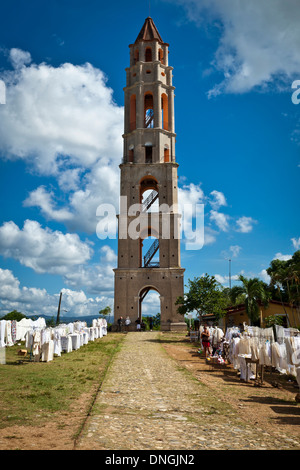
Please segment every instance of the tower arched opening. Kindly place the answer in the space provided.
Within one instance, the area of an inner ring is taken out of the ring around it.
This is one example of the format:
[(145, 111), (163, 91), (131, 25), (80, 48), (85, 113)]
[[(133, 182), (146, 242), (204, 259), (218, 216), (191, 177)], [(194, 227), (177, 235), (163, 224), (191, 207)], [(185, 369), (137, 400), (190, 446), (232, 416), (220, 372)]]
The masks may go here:
[(166, 163), (170, 161), (170, 157), (169, 148), (167, 145), (164, 148), (164, 162)]
[(140, 240), (140, 259), (141, 257), (140, 263), (141, 267), (148, 268), (159, 267), (159, 228), (149, 225), (148, 227), (141, 231)]
[(147, 47), (145, 51), (145, 62), (152, 62), (152, 49), (151, 47)]
[(139, 293), (139, 317), (141, 321), (143, 317), (149, 320), (147, 322), (148, 324), (150, 318), (154, 319), (155, 317), (156, 322), (154, 323), (160, 322), (161, 302), (160, 294), (156, 288), (151, 285), (143, 287)]
[(140, 202), (143, 206), (143, 211), (149, 211), (150, 207), (157, 201), (156, 208), (157, 210), (157, 204), (159, 207), (159, 191), (157, 179), (150, 175), (146, 175), (148, 176), (143, 177), (140, 182)]
[(158, 193), (158, 182), (156, 178), (154, 176), (150, 175), (147, 175), (140, 179), (140, 195), (141, 197), (144, 191), (151, 189), (156, 190)]
[(164, 92), (161, 97), (161, 103), (162, 115), (162, 119), (163, 129), (165, 130), (169, 130), (169, 118), (168, 101), (168, 97)]
[(130, 98), (130, 131), (137, 129), (136, 128), (136, 95), (134, 94), (132, 94)]
[(161, 47), (158, 51), (158, 56), (159, 60), (163, 65), (164, 63), (164, 56), (162, 48)]
[(153, 128), (154, 126), (154, 116), (153, 99), (153, 95), (150, 91), (145, 93), (144, 102), (144, 127), (147, 128)]
[(134, 52), (134, 64), (136, 64), (139, 60), (139, 51), (137, 48)]

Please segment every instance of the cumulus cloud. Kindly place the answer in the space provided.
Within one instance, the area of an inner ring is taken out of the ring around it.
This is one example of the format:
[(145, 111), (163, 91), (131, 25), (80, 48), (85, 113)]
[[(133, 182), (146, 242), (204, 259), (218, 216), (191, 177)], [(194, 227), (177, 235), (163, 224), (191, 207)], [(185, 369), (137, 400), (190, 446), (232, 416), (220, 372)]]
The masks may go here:
[(88, 294), (93, 295), (99, 296), (105, 294), (113, 299), (114, 279), (113, 267), (117, 267), (115, 266), (102, 264), (98, 265), (81, 265), (76, 268), (76, 270), (70, 270), (65, 274), (64, 279), (65, 283), (69, 286), (75, 289), (80, 289), (83, 285), (85, 290)]
[(238, 275), (232, 275), (231, 278), (229, 278), (229, 276), (224, 276), (217, 274), (214, 275), (214, 276), (219, 283), (223, 285), (229, 283), (229, 280), (231, 279), (231, 281), (237, 281), (239, 277)]
[[(24, 287), (20, 287), (20, 282), (13, 274), (11, 270), (0, 268), (0, 300), (1, 310), (7, 313), (15, 309), (21, 311), (25, 314), (39, 314), (37, 315), (54, 313), (54, 310), (51, 310), (51, 304), (50, 297), (45, 289), (32, 288)], [(58, 302), (55, 302), (56, 310), (57, 311)]]
[(12, 65), (15, 69), (19, 69), (24, 66), (30, 64), (32, 60), (31, 58), (31, 54), (29, 52), (16, 48), (12, 48), (9, 52), (9, 59)]
[[(31, 192), (23, 203), (28, 207), (38, 207), (47, 220), (52, 220), (64, 223), (69, 230), (74, 231), (83, 231), (90, 234), (95, 233), (97, 224), (100, 219), (97, 216), (97, 208), (103, 204), (110, 204), (117, 215), (119, 207), (119, 176), (117, 168), (114, 165), (110, 166), (97, 162), (89, 172), (85, 173), (84, 178), (80, 180), (80, 175), (76, 172), (72, 171), (70, 176), (67, 172), (62, 172), (59, 177), (59, 184), (63, 185), (63, 190), (67, 190), (67, 185), (69, 185), (69, 189), (63, 203), (60, 202), (58, 196), (53, 189), (49, 190), (45, 186), (41, 186)], [(116, 234), (116, 219), (114, 216), (115, 228), (114, 230)], [(75, 190), (71, 190), (71, 185)]]
[(178, 204), (181, 212), (182, 211), (183, 211), (185, 207), (197, 204), (202, 204), (204, 201), (204, 193), (202, 189), (200, 184), (197, 185), (193, 183), (189, 184), (189, 185), (185, 184), (181, 187), (178, 188)]
[(277, 253), (273, 259), (275, 260), (277, 259), (283, 261), (287, 261), (291, 259), (292, 257), (293, 256), (288, 254), (286, 255), (285, 255), (279, 252), (280, 253)]
[(181, 238), (187, 250), (197, 250), (202, 248), (204, 244), (211, 240), (204, 232), (204, 205), (205, 199), (203, 191), (200, 184), (196, 185), (192, 183), (188, 185), (186, 184), (178, 188), (178, 204), (179, 212), (182, 216), (181, 223)]
[(300, 248), (300, 238), (299, 236), (297, 240), (297, 238), (293, 238), (291, 239), (293, 246), (295, 250), (299, 250)]
[[(11, 270), (0, 268), (0, 307), (3, 315), (15, 309), (26, 315), (37, 315), (56, 316), (58, 306), (59, 294), (50, 294), (44, 289), (21, 286), (19, 279), (15, 277)], [(62, 316), (73, 316), (92, 315), (97, 319), (99, 310), (107, 305), (110, 305), (112, 300), (109, 296), (101, 295), (95, 298), (88, 297), (82, 289), (77, 291), (64, 288), (62, 290), (62, 309), (68, 311)]]
[(214, 210), (218, 210), (221, 206), (226, 206), (227, 204), (226, 199), (223, 193), (219, 191), (215, 190), (210, 193), (211, 197), (212, 196), (209, 201), (210, 204)]
[(251, 217), (241, 216), (236, 222), (237, 228), (235, 229), (239, 232), (244, 233), (248, 233), (252, 231), (253, 229), (253, 225), (258, 222), (251, 218)]
[(209, 96), (225, 93), (242, 93), (247, 92), (257, 87), (264, 89), (271, 86), (276, 89), (280, 90), (287, 85), (289, 89), (294, 76), (298, 77), (300, 66), (299, 46), (300, 42), (300, 32), (299, 27), (300, 17), (299, 0), (275, 0), (269, 1), (253, 0), (249, 2), (238, 0), (228, 0), (224, 1), (216, 0), (177, 0), (185, 9), (188, 18), (199, 26), (205, 28), (209, 24), (218, 29), (220, 36), (219, 45), (211, 65), (219, 72), (223, 74), (224, 79), (210, 90)]
[(104, 73), (88, 63), (78, 66), (67, 63), (54, 67), (45, 63), (38, 64), (30, 63), (30, 53), (13, 48), (10, 52), (10, 58), (16, 69), (2, 74), (6, 85), (6, 106), (0, 107), (0, 152), (7, 158), (20, 158), (32, 163), (39, 172), (46, 175), (57, 174), (71, 167), (91, 168), (98, 160), (106, 164), (110, 161), (120, 162), (122, 152), (123, 108), (115, 104), (112, 91), (107, 85), (107, 79)]
[(81, 265), (76, 267), (76, 270), (69, 270), (64, 276), (64, 280), (67, 285), (77, 290), (84, 288), (84, 289), (88, 294), (97, 296), (104, 295), (110, 297), (113, 303), (114, 289), (114, 274), (113, 270), (117, 264), (117, 256), (113, 249), (107, 245), (104, 245), (100, 250), (100, 259), (97, 264)]
[(229, 227), (229, 221), (228, 223), (229, 217), (229, 216), (223, 213), (218, 212), (213, 210), (211, 210), (210, 213), (210, 221), (214, 222), (220, 230), (225, 232), (228, 231)]
[(54, 195), (53, 191), (47, 192), (45, 186), (41, 186), (31, 192), (28, 197), (23, 204), (28, 207), (32, 206), (36, 206), (40, 208), (42, 213), (47, 218), (51, 220), (55, 220), (61, 222), (66, 222), (73, 218), (72, 214), (68, 210), (64, 208), (60, 209), (56, 209), (55, 206)]
[(267, 284), (269, 284), (271, 280), (270, 276), (267, 273), (266, 269), (263, 269), (259, 274), (260, 278)]
[(117, 256), (113, 249), (107, 245), (101, 247), (100, 251), (102, 255), (102, 261), (115, 264), (117, 261)]
[(52, 231), (48, 228), (44, 229), (38, 222), (30, 220), (25, 220), (22, 230), (12, 221), (4, 223), (0, 228), (0, 254), (6, 257), (17, 259), (21, 264), (31, 268), (38, 273), (66, 274), (72, 267), (86, 262), (92, 257), (92, 251), (89, 245), (81, 241), (77, 234), (64, 234), (59, 231)]

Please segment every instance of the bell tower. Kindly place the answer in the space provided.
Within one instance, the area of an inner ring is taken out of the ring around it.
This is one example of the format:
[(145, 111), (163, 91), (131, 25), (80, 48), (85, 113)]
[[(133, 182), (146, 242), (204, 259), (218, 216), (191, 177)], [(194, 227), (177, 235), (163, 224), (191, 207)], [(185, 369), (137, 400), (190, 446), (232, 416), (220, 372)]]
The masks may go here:
[[(180, 264), (180, 216), (178, 212), (177, 164), (175, 157), (174, 88), (172, 84), (172, 68), (168, 63), (168, 44), (164, 43), (152, 19), (148, 16), (134, 44), (130, 45), (130, 65), (126, 70), (125, 104), (123, 161), (120, 167), (121, 174), (120, 189), (120, 213), (118, 217), (118, 266), (115, 270), (115, 286), (114, 313), (115, 321), (121, 316), (129, 316), (133, 325), (142, 314), (142, 302), (150, 290), (158, 291), (160, 298), (161, 330), (177, 330), (186, 329), (186, 325), (175, 304), (177, 297), (183, 295), (184, 283), (183, 277), (184, 271)], [(159, 312), (153, 311), (153, 317)]]

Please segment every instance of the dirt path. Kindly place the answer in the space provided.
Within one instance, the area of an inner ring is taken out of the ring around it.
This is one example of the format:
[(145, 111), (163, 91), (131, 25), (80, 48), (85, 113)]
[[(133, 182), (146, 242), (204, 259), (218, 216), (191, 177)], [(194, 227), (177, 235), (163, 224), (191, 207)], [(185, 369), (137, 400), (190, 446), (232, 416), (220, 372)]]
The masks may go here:
[[(296, 388), (283, 377), (281, 389), (272, 387), (268, 376), (262, 388), (257, 388), (252, 384), (243, 384), (231, 366), (226, 370), (215, 370), (206, 365), (204, 358), (199, 356), (195, 347), (187, 338), (152, 332), (127, 334), (121, 350), (113, 361), (93, 408), (75, 448), (80, 449), (138, 450), (143, 449), (151, 450), (244, 449), (300, 449), (300, 405), (295, 403)], [(0, 430), (0, 449), (39, 450), (74, 450), (74, 437), (84, 422), (96, 391), (96, 384), (89, 394), (82, 395), (79, 400), (75, 400), (71, 409), (57, 415), (51, 414), (48, 421), (39, 426), (12, 426)], [(278, 383), (280, 378), (274, 377)]]
[[(254, 423), (252, 409), (259, 410), (261, 404), (257, 398), (257, 393), (252, 387), (251, 394), (244, 394), (246, 387), (235, 381), (228, 374), (229, 382), (225, 381), (220, 374), (199, 368), (201, 360), (187, 343), (184, 347), (161, 343), (159, 332), (128, 333), (121, 350), (115, 358), (96, 401), (93, 411), (76, 446), (77, 449), (122, 450), (166, 450), (231, 449), (300, 449), (300, 436), (295, 434), (293, 425), (288, 430), (276, 420), (276, 426), (265, 428), (261, 420)], [(265, 393), (258, 389), (261, 402), (265, 399)], [(292, 413), (300, 409), (295, 405), (289, 404)], [(281, 401), (273, 406), (284, 406)], [(225, 391), (230, 386), (230, 392)]]
[[(163, 347), (168, 353), (172, 357), (183, 367), (187, 369), (200, 381), (209, 387), (214, 393), (218, 390), (218, 395), (227, 403), (234, 407), (234, 408), (246, 422), (253, 424), (257, 429), (273, 433), (275, 428), (283, 438), (300, 440), (300, 405), (295, 402), (295, 397), (298, 391), (293, 382), (288, 382), (286, 376), (281, 376), (265, 372), (263, 385), (259, 387), (254, 386), (254, 382), (246, 383), (242, 382), (232, 366), (228, 366), (225, 368), (210, 366), (207, 365), (203, 356), (199, 356), (196, 349), (187, 341), (183, 344), (177, 345), (163, 343)], [(272, 384), (276, 384), (276, 389)]]

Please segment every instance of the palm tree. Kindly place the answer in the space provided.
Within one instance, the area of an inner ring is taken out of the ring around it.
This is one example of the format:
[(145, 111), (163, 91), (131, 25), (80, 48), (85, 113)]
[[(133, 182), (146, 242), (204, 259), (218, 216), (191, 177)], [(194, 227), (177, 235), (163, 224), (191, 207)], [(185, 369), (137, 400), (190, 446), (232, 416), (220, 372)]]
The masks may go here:
[(242, 282), (242, 286), (233, 286), (231, 293), (231, 299), (234, 303), (238, 298), (245, 303), (246, 312), (251, 324), (259, 320), (259, 303), (261, 302), (267, 308), (270, 298), (270, 293), (267, 291), (265, 283), (258, 278), (248, 279), (241, 274), (238, 279)]
[(270, 286), (276, 288), (286, 314), (284, 302), (288, 303), (290, 305), (293, 315), (295, 325), (298, 323), (296, 322), (294, 308), (299, 316), (300, 307), (300, 294), (299, 290), (300, 280), (300, 252), (298, 249), (290, 259), (286, 261), (276, 259), (272, 261), (267, 271), (271, 278)]

